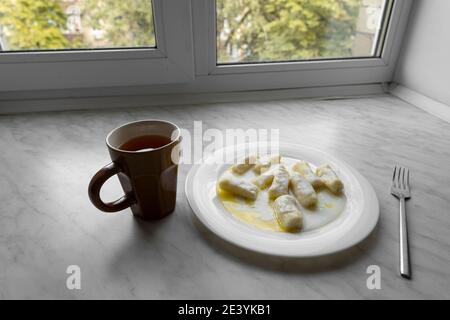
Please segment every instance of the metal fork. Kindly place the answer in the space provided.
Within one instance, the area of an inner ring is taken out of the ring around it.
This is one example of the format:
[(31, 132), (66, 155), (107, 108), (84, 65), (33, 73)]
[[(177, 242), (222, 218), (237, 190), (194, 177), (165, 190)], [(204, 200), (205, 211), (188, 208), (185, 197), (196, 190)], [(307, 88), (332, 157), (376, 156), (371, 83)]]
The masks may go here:
[(409, 279), (411, 278), (409, 255), (409, 250), (407, 229), (407, 225), (405, 205), (405, 201), (411, 197), (410, 191), (409, 180), (409, 169), (407, 168), (396, 165), (393, 173), (391, 189), (391, 194), (398, 198), (400, 203), (399, 217), (400, 219), (400, 273), (402, 277)]

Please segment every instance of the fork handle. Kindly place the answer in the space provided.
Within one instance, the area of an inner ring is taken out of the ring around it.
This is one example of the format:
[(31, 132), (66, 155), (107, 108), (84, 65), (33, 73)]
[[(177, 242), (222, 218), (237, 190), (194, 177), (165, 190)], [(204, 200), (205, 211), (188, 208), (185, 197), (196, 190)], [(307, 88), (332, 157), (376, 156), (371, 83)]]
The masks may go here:
[(400, 208), (399, 212), (400, 216), (399, 215), (400, 221), (400, 273), (402, 277), (409, 279), (411, 278), (410, 268), (408, 239), (407, 226), (406, 212), (405, 203), (405, 198), (401, 196), (400, 201)]

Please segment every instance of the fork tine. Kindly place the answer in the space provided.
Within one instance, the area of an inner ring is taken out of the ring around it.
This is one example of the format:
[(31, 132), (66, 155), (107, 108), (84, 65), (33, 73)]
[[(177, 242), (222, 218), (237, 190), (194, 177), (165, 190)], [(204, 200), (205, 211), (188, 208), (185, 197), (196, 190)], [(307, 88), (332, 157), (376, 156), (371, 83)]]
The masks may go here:
[(396, 179), (397, 169), (397, 165), (395, 165), (395, 166), (392, 179), (392, 184), (395, 188), (396, 186), (396, 181), (395, 177)]
[(398, 169), (397, 182), (397, 186), (398, 188), (402, 188), (401, 181), (402, 168), (400, 165)]
[(402, 189), (406, 189), (407, 185), (406, 184), (406, 176), (405, 174), (406, 168), (403, 168), (402, 177)]
[(410, 187), (409, 182), (409, 176), (410, 172), (408, 167), (406, 170), (407, 170), (406, 179), (406, 187), (409, 192)]

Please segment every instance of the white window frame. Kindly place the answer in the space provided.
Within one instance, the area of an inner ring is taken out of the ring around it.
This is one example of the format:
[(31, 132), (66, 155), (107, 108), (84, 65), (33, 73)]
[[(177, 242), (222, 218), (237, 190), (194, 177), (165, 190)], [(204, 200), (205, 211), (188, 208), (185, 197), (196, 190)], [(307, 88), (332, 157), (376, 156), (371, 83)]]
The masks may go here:
[(215, 0), (193, 0), (194, 32), (196, 71), (196, 80), (200, 86), (205, 86), (210, 90), (219, 90), (223, 91), (313, 87), (346, 85), (391, 82), (400, 49), (401, 40), (406, 27), (413, 0), (394, 0), (390, 14), (383, 46), (380, 57), (343, 59), (318, 60), (283, 62), (217, 65), (216, 50), (216, 23)]
[(60, 91), (65, 93), (55, 93), (55, 96), (69, 95), (71, 91), (75, 94), (86, 91), (92, 96), (93, 92), (100, 92), (104, 95), (127, 94), (196, 93), (298, 88), (309, 88), (383, 83), (392, 81), (394, 71), (413, 0), (394, 0), (381, 57), (352, 59), (281, 62), (256, 64), (216, 65), (215, 0), (153, 0), (157, 49), (136, 48), (132, 49), (95, 50), (13, 53), (0, 53), (0, 92), (25, 92), (31, 92)]
[(0, 91), (15, 91), (60, 89), (126, 86), (136, 86), (193, 81), (194, 75), (191, 5), (191, 1), (167, 0), (153, 0), (156, 48), (141, 48), (50, 51), (12, 52), (0, 52)]

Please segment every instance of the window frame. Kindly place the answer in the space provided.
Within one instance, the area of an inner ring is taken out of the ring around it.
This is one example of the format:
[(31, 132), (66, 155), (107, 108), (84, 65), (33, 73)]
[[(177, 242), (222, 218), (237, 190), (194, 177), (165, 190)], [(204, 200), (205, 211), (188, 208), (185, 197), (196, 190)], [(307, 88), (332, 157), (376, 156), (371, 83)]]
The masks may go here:
[(283, 82), (283, 73), (293, 81), (295, 87), (305, 87), (339, 85), (368, 83), (387, 82), (391, 81), (400, 48), (402, 36), (405, 30), (413, 0), (393, 0), (391, 11), (388, 17), (388, 23), (380, 57), (332, 59), (324, 59), (282, 62), (249, 63), (229, 64), (217, 64), (216, 51), (216, 21), (215, 0), (194, 0), (194, 21), (196, 56), (196, 76), (216, 78), (222, 77), (222, 83), (225, 78), (231, 79), (228, 81), (244, 80), (244, 87), (254, 90), (254, 86), (245, 86), (246, 82), (251, 82), (251, 79), (261, 83), (258, 78), (267, 76), (267, 81), (279, 80)]
[(40, 90), (138, 85), (184, 82), (194, 80), (191, 1), (163, 0), (153, 0), (153, 7), (156, 47), (116, 48), (68, 50), (20, 51), (6, 51), (0, 52), (0, 85), (1, 91), (30, 90)]
[(89, 96), (127, 94), (202, 93), (278, 89), (327, 87), (370, 84), (391, 82), (413, 0), (394, 0), (393, 6), (381, 56), (373, 58), (262, 63), (217, 66), (215, 62), (216, 41), (215, 36), (215, 0), (153, 0), (157, 48), (109, 49), (82, 50), (74, 51), (0, 53), (0, 95), (20, 98), (23, 91), (27, 97), (38, 96), (54, 97), (75, 96), (88, 92)]
[[(377, 34), (376, 41), (381, 41), (382, 48), (376, 51), (382, 52), (377, 56), (355, 57), (331, 58), (322, 58), (302, 60), (263, 62), (239, 63), (225, 63), (223, 64), (217, 63), (217, 51), (215, 50), (210, 52), (208, 68), (211, 74), (243, 73), (254, 72), (259, 72), (304, 70), (327, 69), (366, 66), (373, 67), (386, 64), (393, 43), (387, 39), (389, 32), (389, 27), (391, 24), (391, 18), (400, 13), (397, 0), (386, 0), (388, 5), (383, 10), (383, 18), (386, 18), (388, 24), (385, 28), (385, 21), (381, 21), (383, 25), (380, 32), (384, 36), (382, 40), (378, 39), (379, 34)], [(216, 10), (215, 6), (216, 0), (208, 2), (207, 7), (208, 15), (212, 20), (208, 21), (208, 42), (216, 41), (217, 30), (216, 27)], [(377, 50), (379, 44), (377, 42)]]

